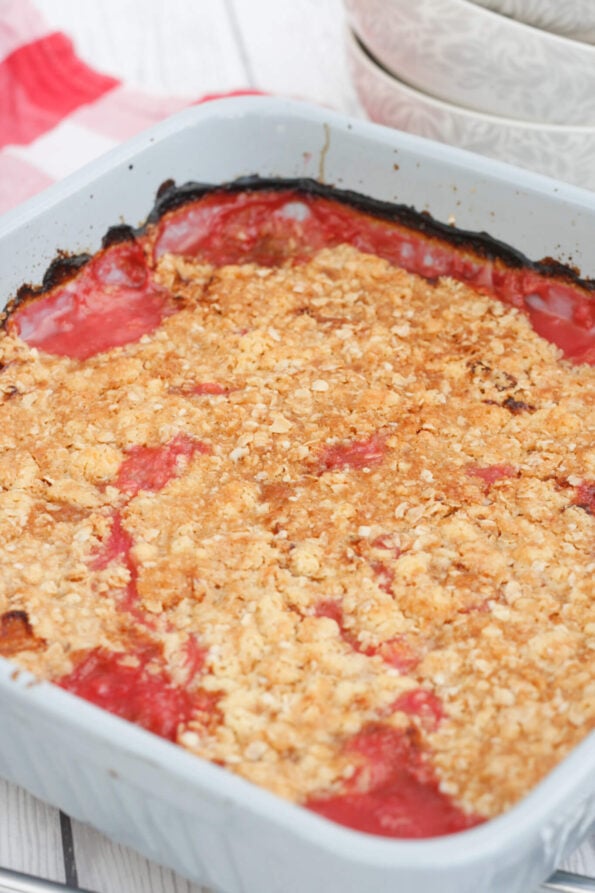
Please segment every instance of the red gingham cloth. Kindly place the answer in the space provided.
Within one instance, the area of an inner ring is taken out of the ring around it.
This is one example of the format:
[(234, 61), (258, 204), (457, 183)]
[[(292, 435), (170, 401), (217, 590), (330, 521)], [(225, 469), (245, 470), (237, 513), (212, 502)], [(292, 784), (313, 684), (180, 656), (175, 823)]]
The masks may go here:
[[(95, 71), (76, 56), (70, 39), (63, 33), (50, 29), (34, 6), (26, 0), (0, 0), (0, 214), (126, 139), (188, 105), (214, 97), (156, 97), (139, 91), (114, 78)], [(230, 95), (255, 92), (248, 90), (239, 90)]]

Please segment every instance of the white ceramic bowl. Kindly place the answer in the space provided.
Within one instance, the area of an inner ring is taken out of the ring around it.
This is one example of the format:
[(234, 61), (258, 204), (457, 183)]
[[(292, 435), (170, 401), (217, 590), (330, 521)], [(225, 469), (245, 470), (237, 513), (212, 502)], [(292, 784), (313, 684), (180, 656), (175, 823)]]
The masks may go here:
[(473, 0), (475, 3), (533, 26), (584, 42), (595, 43), (595, 3), (591, 0)]
[(558, 125), (543, 125), (477, 113), (436, 99), (410, 87), (393, 77), (372, 59), (352, 32), (348, 31), (346, 40), (348, 61), (355, 89), (366, 112), (373, 121), (506, 161), (578, 185), (595, 190), (595, 127), (574, 127)]
[[(344, 0), (352, 27), (377, 60), (399, 79), (440, 99), (482, 112), (536, 122), (575, 125), (595, 125), (595, 46), (562, 37), (526, 25), (465, 0)], [(595, 11), (595, 0), (590, 1)]]

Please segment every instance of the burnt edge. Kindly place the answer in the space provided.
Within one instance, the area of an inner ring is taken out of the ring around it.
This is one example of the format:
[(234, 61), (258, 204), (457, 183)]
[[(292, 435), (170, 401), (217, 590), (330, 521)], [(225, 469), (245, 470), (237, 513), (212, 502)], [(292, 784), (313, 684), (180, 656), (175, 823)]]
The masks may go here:
[(0, 614), (0, 656), (7, 657), (22, 650), (36, 650), (46, 645), (46, 640), (36, 635), (34, 631), (28, 614), (25, 610), (13, 609)]
[[(230, 194), (246, 192), (294, 190), (299, 193), (333, 200), (387, 221), (401, 225), (486, 259), (500, 261), (509, 268), (526, 269), (546, 277), (556, 279), (591, 293), (595, 293), (595, 279), (582, 278), (579, 271), (550, 257), (535, 261), (530, 260), (522, 252), (484, 232), (462, 230), (434, 219), (429, 212), (420, 212), (411, 206), (372, 198), (351, 190), (346, 190), (308, 178), (264, 178), (254, 173), (223, 184), (211, 184), (192, 180), (178, 186), (172, 178), (165, 181), (158, 188), (154, 204), (144, 223), (137, 227), (121, 224), (110, 227), (102, 239), (101, 250), (124, 241), (131, 241), (144, 234), (150, 226), (155, 224), (167, 213), (211, 194)], [(12, 313), (25, 301), (39, 296), (74, 277), (93, 256), (88, 254), (69, 255), (61, 250), (46, 270), (41, 285), (23, 284), (0, 315), (0, 329), (4, 328)]]
[(589, 291), (595, 291), (595, 279), (583, 279), (575, 268), (549, 257), (533, 262), (521, 252), (487, 233), (460, 229), (434, 219), (429, 212), (420, 212), (411, 206), (372, 198), (350, 190), (346, 190), (308, 178), (263, 178), (255, 174), (220, 185), (207, 184), (191, 181), (178, 186), (169, 179), (159, 187), (155, 204), (144, 225), (136, 233), (142, 233), (148, 225), (158, 222), (164, 214), (211, 193), (235, 193), (245, 191), (273, 190), (278, 191), (287, 189), (334, 200), (393, 223), (398, 223), (429, 236), (443, 240), (458, 248), (470, 250), (477, 255), (492, 260), (501, 260), (509, 267), (529, 269), (542, 275), (561, 279)]
[(28, 614), (26, 611), (18, 609), (14, 609), (5, 612), (0, 615), (0, 628), (3, 629), (7, 628), (11, 623), (16, 622), (21, 624), (28, 635), (34, 635)]
[(69, 256), (65, 251), (60, 251), (57, 256), (53, 259), (44, 274), (41, 285), (36, 286), (29, 284), (24, 284), (19, 287), (15, 296), (8, 301), (3, 311), (0, 312), (0, 329), (4, 328), (10, 316), (22, 303), (39, 296), (64, 283), (75, 277), (79, 270), (91, 259), (91, 255), (86, 253)]

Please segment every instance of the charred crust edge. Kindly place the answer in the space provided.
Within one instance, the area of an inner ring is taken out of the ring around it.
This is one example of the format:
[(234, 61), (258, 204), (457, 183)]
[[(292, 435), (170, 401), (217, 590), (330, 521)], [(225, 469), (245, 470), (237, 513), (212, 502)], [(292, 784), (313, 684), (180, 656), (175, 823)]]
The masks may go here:
[(190, 181), (178, 186), (169, 179), (159, 187), (155, 204), (147, 219), (145, 226), (156, 222), (167, 213), (211, 193), (236, 193), (246, 191), (277, 190), (292, 189), (304, 193), (334, 200), (390, 222), (398, 223), (431, 237), (438, 238), (458, 248), (467, 250), (486, 259), (500, 260), (508, 267), (530, 269), (542, 275), (562, 280), (591, 292), (595, 292), (595, 279), (583, 279), (577, 270), (549, 257), (533, 262), (519, 251), (486, 233), (463, 230), (435, 220), (428, 211), (420, 212), (407, 205), (375, 199), (350, 190), (345, 190), (307, 178), (263, 178), (257, 175), (249, 175), (221, 185), (216, 185)]
[(0, 614), (0, 656), (9, 658), (21, 651), (37, 650), (47, 645), (46, 640), (36, 635), (33, 629), (27, 611), (20, 609), (13, 609)]
[[(436, 220), (426, 211), (420, 212), (409, 206), (368, 197), (354, 191), (342, 189), (307, 178), (263, 178), (257, 175), (249, 175), (224, 184), (212, 184), (190, 181), (178, 186), (172, 179), (165, 180), (157, 190), (155, 203), (144, 224), (136, 228), (123, 223), (110, 227), (102, 239), (102, 249), (140, 236), (152, 225), (158, 222), (165, 214), (210, 194), (231, 194), (249, 191), (292, 190), (306, 194), (334, 200), (381, 219), (396, 223), (486, 259), (500, 261), (509, 268), (526, 269), (547, 277), (559, 280), (591, 293), (595, 292), (595, 279), (582, 279), (579, 271), (549, 257), (534, 262), (511, 246), (494, 238), (487, 233), (462, 230)], [(4, 327), (12, 313), (25, 301), (37, 297), (74, 277), (91, 258), (89, 254), (69, 255), (62, 250), (48, 267), (40, 286), (23, 284), (0, 315), (0, 329)]]
[(13, 623), (21, 624), (28, 635), (33, 635), (33, 633), (28, 614), (23, 610), (10, 610), (0, 615), (0, 628), (4, 629)]
[(105, 249), (117, 244), (127, 241), (134, 241), (136, 234), (135, 229), (129, 225), (125, 224), (121, 224), (110, 227), (102, 239), (101, 248)]
[(76, 276), (82, 267), (86, 265), (92, 256), (86, 253), (70, 256), (61, 251), (52, 261), (45, 272), (40, 286), (34, 286), (30, 284), (22, 284), (17, 291), (16, 296), (8, 302), (0, 317), (0, 329), (4, 327), (8, 319), (20, 305), (49, 291), (57, 286), (65, 283)]

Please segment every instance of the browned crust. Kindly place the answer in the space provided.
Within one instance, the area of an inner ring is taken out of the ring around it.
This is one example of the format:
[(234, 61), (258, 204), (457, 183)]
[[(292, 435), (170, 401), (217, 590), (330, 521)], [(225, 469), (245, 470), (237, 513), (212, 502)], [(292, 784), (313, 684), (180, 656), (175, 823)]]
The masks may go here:
[(24, 651), (36, 651), (45, 647), (45, 641), (34, 634), (27, 612), (22, 610), (11, 610), (0, 615), (0, 655), (4, 657), (10, 657)]

